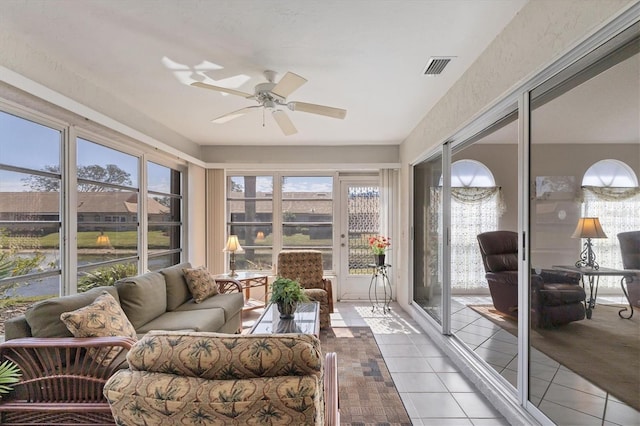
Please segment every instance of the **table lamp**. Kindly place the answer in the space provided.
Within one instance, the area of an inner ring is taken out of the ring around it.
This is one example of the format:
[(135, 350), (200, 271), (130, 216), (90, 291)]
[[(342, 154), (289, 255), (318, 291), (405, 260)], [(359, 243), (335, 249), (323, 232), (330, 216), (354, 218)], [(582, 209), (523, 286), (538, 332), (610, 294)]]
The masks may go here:
[(97, 238), (96, 245), (102, 247), (111, 247), (110, 241), (108, 236), (103, 233), (105, 232), (101, 231)]
[(233, 277), (237, 275), (235, 271), (235, 252), (241, 253), (245, 252), (240, 245), (237, 235), (229, 235), (226, 245), (225, 249), (222, 251), (230, 252), (230, 271), (229, 276)]
[(579, 219), (576, 229), (571, 237), (574, 238), (586, 238), (583, 251), (581, 252), (579, 260), (574, 265), (579, 268), (587, 267), (598, 270), (599, 266), (595, 259), (596, 257), (594, 252), (593, 252), (591, 239), (594, 238), (608, 238), (607, 237), (602, 228), (599, 219), (596, 217), (585, 217)]

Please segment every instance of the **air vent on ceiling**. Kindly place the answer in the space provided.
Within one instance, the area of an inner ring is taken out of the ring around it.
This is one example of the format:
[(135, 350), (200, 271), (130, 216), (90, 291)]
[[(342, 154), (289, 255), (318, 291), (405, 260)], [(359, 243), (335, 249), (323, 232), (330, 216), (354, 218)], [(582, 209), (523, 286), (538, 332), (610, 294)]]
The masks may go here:
[(430, 57), (424, 70), (424, 74), (429, 76), (438, 75), (442, 73), (444, 69), (454, 57)]

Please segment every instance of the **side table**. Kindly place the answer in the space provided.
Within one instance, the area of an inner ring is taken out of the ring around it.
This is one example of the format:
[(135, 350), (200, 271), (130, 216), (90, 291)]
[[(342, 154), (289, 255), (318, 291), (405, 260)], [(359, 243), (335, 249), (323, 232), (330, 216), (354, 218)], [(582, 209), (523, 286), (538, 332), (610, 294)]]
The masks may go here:
[[(266, 307), (266, 300), (268, 296), (268, 275), (259, 273), (249, 272), (237, 272), (235, 276), (232, 277), (227, 274), (216, 275), (217, 278), (232, 278), (241, 283), (244, 294), (244, 304), (243, 311), (251, 310)], [(264, 287), (264, 300), (251, 299), (251, 288)]]
[(369, 299), (372, 306), (372, 311), (374, 311), (378, 308), (382, 309), (383, 313), (391, 312), (390, 303), (392, 299), (392, 291), (387, 270), (392, 266), (388, 264), (379, 265), (375, 264), (368, 264), (367, 266), (374, 269), (373, 275), (372, 275), (369, 288)]

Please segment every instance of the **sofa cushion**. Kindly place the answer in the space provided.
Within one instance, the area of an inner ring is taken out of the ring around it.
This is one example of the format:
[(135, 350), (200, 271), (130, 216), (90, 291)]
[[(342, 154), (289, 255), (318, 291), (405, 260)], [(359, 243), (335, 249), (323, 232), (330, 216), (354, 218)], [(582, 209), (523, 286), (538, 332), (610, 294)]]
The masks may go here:
[(166, 312), (167, 303), (166, 288), (164, 276), (159, 272), (149, 272), (142, 275), (122, 279), (115, 284), (120, 298), (120, 304), (128, 319), (137, 331), (145, 324)]
[(113, 287), (109, 286), (93, 288), (83, 293), (82, 293), (44, 300), (35, 304), (24, 313), (31, 330), (32, 337), (73, 337), (73, 335), (60, 318), (61, 313), (72, 311), (90, 304), (104, 291), (106, 291), (113, 296), (117, 302), (119, 299), (117, 290)]
[(200, 303), (208, 298), (217, 294), (218, 292), (218, 285), (213, 275), (203, 266), (196, 268), (184, 268), (183, 270), (186, 281), (195, 303)]
[(191, 264), (187, 262), (176, 265), (160, 270), (160, 271), (164, 276), (166, 284), (167, 300), (167, 311), (172, 311), (184, 303), (192, 298), (192, 296), (184, 276), (183, 269), (186, 268), (191, 268)]
[(145, 333), (154, 330), (185, 331), (210, 331), (220, 329), (225, 323), (225, 314), (223, 309), (212, 308), (207, 310), (179, 311), (166, 312), (153, 320), (136, 329), (138, 333)]
[[(127, 318), (117, 301), (106, 290), (101, 295), (97, 297), (93, 303), (73, 311), (61, 314), (60, 318), (75, 337), (100, 337), (119, 336), (130, 337), (137, 341), (136, 331)], [(108, 366), (113, 359), (122, 351), (115, 349), (106, 354), (103, 358), (99, 360), (103, 365)], [(92, 350), (88, 353), (92, 356)]]
[(186, 311), (206, 309), (217, 308), (222, 308), (225, 313), (225, 321), (228, 321), (232, 317), (242, 310), (244, 303), (244, 296), (240, 293), (226, 293), (224, 294), (218, 294), (205, 300), (201, 303), (197, 303), (192, 299), (183, 304), (175, 310), (178, 311)]

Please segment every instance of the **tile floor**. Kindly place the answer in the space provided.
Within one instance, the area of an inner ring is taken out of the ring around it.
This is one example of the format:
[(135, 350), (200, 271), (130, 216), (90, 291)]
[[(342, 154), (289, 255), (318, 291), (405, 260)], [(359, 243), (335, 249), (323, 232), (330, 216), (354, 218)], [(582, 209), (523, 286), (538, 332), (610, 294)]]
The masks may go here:
[[(558, 425), (597, 425), (612, 426), (616, 425), (633, 426), (640, 426), (640, 412), (628, 406), (537, 350), (532, 349), (531, 360), (531, 401), (539, 407), (541, 411)], [(517, 338), (465, 306), (469, 304), (491, 304), (490, 297), (457, 297), (452, 304), (452, 330), (463, 341), (515, 387), (517, 371)], [(625, 304), (620, 298), (607, 298), (599, 297), (599, 302), (611, 304)]]
[[(461, 426), (496, 426), (509, 424), (493, 406), (475, 388), (438, 347), (397, 304), (392, 304), (392, 312), (385, 314), (379, 311), (373, 312), (370, 304), (340, 302), (335, 305), (332, 317), (332, 326), (368, 326), (372, 329), (379, 347), (409, 415), (414, 425)], [(246, 326), (253, 322), (259, 314), (260, 310), (243, 314)]]

